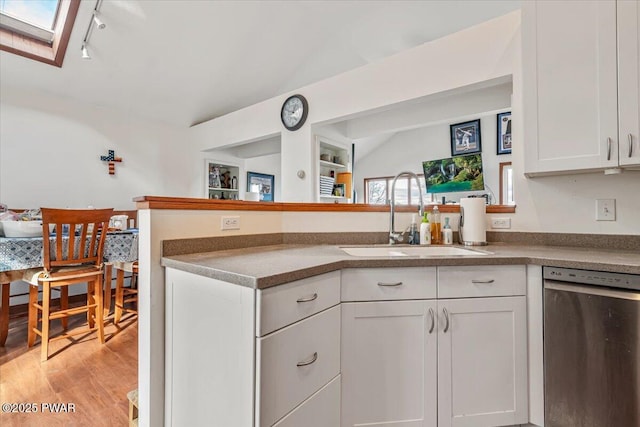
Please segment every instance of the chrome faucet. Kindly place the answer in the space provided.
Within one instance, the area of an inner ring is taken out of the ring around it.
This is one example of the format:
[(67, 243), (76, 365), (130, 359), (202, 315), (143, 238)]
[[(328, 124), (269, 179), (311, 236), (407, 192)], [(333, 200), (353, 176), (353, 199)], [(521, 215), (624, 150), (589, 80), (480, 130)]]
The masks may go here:
[[(424, 211), (424, 206), (422, 193), (418, 176), (414, 173), (405, 171), (406, 172), (401, 172), (394, 177), (391, 188), (390, 207), (390, 216), (389, 239), (389, 244), (392, 245), (398, 243), (402, 238), (403, 233), (396, 233), (394, 228), (395, 216), (395, 190), (396, 182), (398, 178), (405, 175), (411, 178), (415, 179), (419, 189), (420, 189), (419, 194), (420, 201), (419, 208), (419, 214), (422, 218)], [(409, 181), (408, 191), (411, 192), (411, 186)]]

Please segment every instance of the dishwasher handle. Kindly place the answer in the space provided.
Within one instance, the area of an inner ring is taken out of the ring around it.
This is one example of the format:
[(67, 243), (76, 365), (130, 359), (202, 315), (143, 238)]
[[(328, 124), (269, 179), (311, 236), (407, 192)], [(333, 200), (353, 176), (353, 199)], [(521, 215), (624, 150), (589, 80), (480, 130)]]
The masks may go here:
[(640, 302), (640, 293), (633, 290), (621, 290), (602, 287), (588, 286), (577, 284), (568, 284), (564, 282), (550, 280), (544, 279), (544, 288), (547, 289), (593, 295), (614, 298), (638, 301)]

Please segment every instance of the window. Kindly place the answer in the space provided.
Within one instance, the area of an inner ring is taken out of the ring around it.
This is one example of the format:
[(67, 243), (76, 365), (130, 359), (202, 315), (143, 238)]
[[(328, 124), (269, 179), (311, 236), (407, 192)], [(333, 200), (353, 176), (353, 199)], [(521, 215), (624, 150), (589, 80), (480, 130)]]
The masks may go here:
[[(426, 192), (423, 176), (425, 175), (419, 174), (420, 181), (419, 188), (414, 179), (404, 176), (400, 177), (396, 182), (395, 195), (395, 201), (397, 205), (419, 205), (419, 193), (422, 192), (424, 199), (426, 196)], [(382, 177), (378, 178), (367, 178), (364, 180), (365, 194), (365, 203), (370, 204), (388, 204), (391, 196), (391, 188), (394, 177)], [(411, 183), (409, 188), (409, 182)]]
[(504, 162), (499, 164), (500, 170), (500, 205), (515, 205), (513, 193), (513, 174), (511, 162)]
[(80, 2), (80, 0), (0, 0), (0, 49), (15, 54), (42, 62), (61, 67)]

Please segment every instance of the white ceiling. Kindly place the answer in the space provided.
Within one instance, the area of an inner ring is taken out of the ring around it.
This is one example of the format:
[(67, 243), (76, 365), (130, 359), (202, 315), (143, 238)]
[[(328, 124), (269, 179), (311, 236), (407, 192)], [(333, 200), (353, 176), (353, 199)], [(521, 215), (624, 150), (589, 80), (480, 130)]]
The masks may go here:
[(62, 97), (180, 126), (188, 126), (225, 114), (377, 60), (517, 9), (520, 0), (378, 1), (195, 1), (105, 0), (101, 7), (101, 17), (108, 27), (103, 30), (94, 30), (88, 45), (92, 60), (81, 60), (80, 48), (95, 2), (86, 0), (81, 4), (63, 67), (59, 69), (4, 52), (0, 52), (0, 101), (5, 91)]

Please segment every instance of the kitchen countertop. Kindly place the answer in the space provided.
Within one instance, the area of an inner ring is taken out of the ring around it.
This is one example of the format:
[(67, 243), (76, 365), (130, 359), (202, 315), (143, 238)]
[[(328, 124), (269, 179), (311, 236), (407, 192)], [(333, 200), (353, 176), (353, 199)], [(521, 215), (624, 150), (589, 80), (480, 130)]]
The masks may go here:
[(348, 255), (335, 245), (303, 245), (285, 244), (162, 257), (162, 265), (168, 267), (256, 289), (262, 289), (320, 274), (345, 268), (442, 266), (528, 264), (636, 274), (640, 274), (640, 254), (636, 251), (627, 251), (573, 247), (513, 245), (496, 243), (480, 247), (466, 248), (490, 253), (486, 255), (469, 256), (397, 257), (358, 257)]

